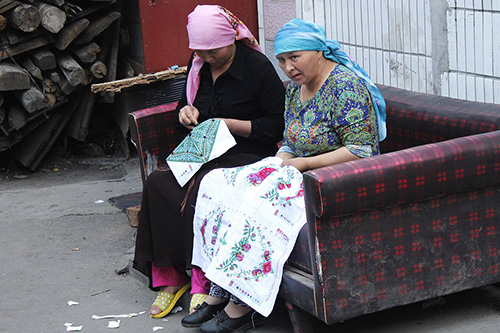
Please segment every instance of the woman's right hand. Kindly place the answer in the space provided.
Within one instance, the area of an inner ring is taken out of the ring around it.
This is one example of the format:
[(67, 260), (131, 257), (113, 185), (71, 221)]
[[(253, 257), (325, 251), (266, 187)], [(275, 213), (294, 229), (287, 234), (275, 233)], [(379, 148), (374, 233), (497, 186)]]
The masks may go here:
[(179, 115), (179, 122), (184, 126), (189, 129), (193, 129), (198, 123), (199, 112), (198, 109), (193, 106), (186, 105), (180, 110)]

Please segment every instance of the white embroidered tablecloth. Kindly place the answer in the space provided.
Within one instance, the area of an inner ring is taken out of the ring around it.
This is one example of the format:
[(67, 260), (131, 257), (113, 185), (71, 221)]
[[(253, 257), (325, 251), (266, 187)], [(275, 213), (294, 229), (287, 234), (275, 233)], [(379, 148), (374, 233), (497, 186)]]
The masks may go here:
[(275, 157), (271, 157), (246, 166), (234, 168), (216, 169), (207, 174), (201, 182), (196, 203), (193, 227), (194, 231), (193, 264), (202, 268), (208, 278), (240, 299), (264, 316), (268, 316), (273, 308), (282, 278), (283, 266), (292, 251), (299, 232), (306, 221), (303, 196), (302, 175), (297, 169), (289, 166), (281, 167), (282, 159)]

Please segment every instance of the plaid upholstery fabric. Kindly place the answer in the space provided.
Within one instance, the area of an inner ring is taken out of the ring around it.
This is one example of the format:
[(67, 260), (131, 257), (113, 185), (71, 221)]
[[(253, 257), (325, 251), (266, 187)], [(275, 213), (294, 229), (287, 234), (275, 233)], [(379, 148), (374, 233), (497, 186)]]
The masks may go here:
[(129, 114), (129, 120), (132, 140), (137, 147), (141, 165), (141, 171), (144, 182), (149, 173), (160, 167), (166, 166), (165, 159), (176, 146), (182, 140), (183, 136), (175, 127), (174, 119), (177, 102), (175, 102), (136, 111)]
[(500, 281), (500, 221), (498, 217), (500, 206), (500, 131), (497, 131), (409, 149), (351, 163), (310, 171), (304, 177), (309, 229), (321, 260), (317, 272), (317, 297), (325, 294), (325, 322), (333, 322), (395, 306)]
[(500, 108), (498, 104), (479, 103), (412, 92), (385, 86), (378, 86), (386, 100), (387, 108), (387, 139), (381, 142), (381, 152), (388, 152), (430, 143), (434, 143), (459, 137), (492, 131), (500, 129)]
[(308, 224), (303, 231), (289, 260), (290, 264), (312, 274), (313, 283), (309, 286), (305, 282), (294, 296), (290, 286), (300, 280), (285, 276), (282, 296), (292, 304), (297, 304), (294, 298), (305, 294), (312, 288), (316, 300), (313, 309), (307, 302), (299, 303), (303, 309), (330, 324), (360, 315), (500, 281), (500, 221), (498, 217), (500, 206), (500, 105), (467, 102), (403, 91), (395, 88), (381, 87), (388, 106), (388, 138), (382, 143), (384, 151), (394, 151), (370, 158), (305, 172), (304, 182)]
[(318, 169), (308, 172), (305, 177), (305, 191), (309, 209), (317, 216), (340, 216), (358, 213), (363, 210), (372, 210), (394, 205), (409, 204), (458, 192), (467, 191), (500, 183), (500, 131), (496, 131), (437, 143), (419, 146), (366, 159)]

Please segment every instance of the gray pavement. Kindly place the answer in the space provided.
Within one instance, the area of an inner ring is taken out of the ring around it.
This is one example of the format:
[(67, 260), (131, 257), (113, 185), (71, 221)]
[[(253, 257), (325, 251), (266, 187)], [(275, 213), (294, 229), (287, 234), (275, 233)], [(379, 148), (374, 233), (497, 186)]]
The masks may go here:
[[(116, 274), (116, 270), (126, 269), (134, 243), (135, 229), (130, 227), (124, 213), (108, 202), (110, 198), (139, 191), (142, 187), (138, 165), (135, 159), (100, 158), (52, 164), (33, 174), (0, 174), (0, 332), (66, 332), (65, 322), (83, 326), (82, 332), (105, 332), (110, 321), (115, 319), (92, 319), (92, 316), (135, 314), (130, 318), (121, 318), (116, 332), (153, 332), (156, 326), (158, 332), (197, 332), (197, 329), (185, 329), (180, 324), (181, 318), (186, 315), (186, 310), (168, 316), (163, 320), (150, 319), (147, 312), (156, 295), (144, 285), (144, 279), (137, 273)], [(500, 285), (495, 285), (451, 295), (433, 302), (418, 303), (356, 318), (327, 327), (317, 325), (317, 332), (500, 332)], [(267, 322), (252, 332), (292, 332), (292, 328), (283, 304), (279, 301)], [(184, 296), (179, 303), (185, 310), (190, 299)], [(70, 307), (68, 301), (79, 302)]]

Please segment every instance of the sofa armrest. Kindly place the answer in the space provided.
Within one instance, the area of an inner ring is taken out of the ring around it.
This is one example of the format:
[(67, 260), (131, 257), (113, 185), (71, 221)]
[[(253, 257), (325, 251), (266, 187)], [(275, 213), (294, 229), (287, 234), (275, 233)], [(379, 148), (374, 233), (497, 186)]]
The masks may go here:
[(344, 216), (367, 210), (372, 210), (390, 206), (426, 200), (456, 192), (494, 185), (500, 182), (500, 130), (416, 147), (364, 159), (316, 169), (305, 173), (304, 178), (305, 197), (308, 213), (317, 216)]
[(151, 172), (158, 168), (166, 165), (165, 159), (183, 138), (183, 134), (175, 128), (175, 110), (178, 102), (174, 102), (145, 109), (136, 111), (129, 114), (129, 124), (132, 142), (136, 146), (140, 162), (141, 172), (143, 183)]

